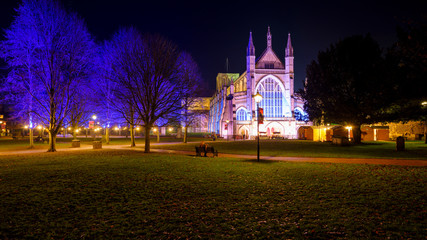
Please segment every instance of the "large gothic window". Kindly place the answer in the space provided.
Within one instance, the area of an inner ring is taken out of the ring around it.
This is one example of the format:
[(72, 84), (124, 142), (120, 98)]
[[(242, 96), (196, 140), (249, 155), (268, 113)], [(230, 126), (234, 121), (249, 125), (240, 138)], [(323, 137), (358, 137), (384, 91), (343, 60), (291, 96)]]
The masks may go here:
[(286, 111), (285, 107), (289, 107), (285, 99), (284, 89), (283, 86), (279, 80), (271, 76), (267, 76), (267, 77), (261, 80), (257, 85), (255, 93), (257, 92), (261, 94), (263, 98), (258, 107), (264, 108), (264, 116), (267, 118), (273, 118), (290, 117), (288, 111)]
[(250, 119), (250, 115), (246, 109), (244, 108), (239, 108), (236, 113), (236, 117), (237, 121), (249, 121)]

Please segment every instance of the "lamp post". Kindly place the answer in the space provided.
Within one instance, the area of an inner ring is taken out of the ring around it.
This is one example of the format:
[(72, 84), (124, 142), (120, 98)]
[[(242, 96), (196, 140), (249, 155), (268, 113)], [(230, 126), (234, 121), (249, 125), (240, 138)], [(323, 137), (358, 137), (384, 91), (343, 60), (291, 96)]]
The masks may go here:
[[(427, 116), (425, 116), (426, 118), (424, 124), (424, 132), (425, 144), (427, 144)], [(427, 108), (427, 101), (424, 101), (421, 103), (422, 107), (423, 108)]]
[(229, 127), (229, 120), (226, 120), (226, 124), (227, 136), (227, 142), (229, 139), (229, 129), (228, 131)]
[(94, 127), (93, 125), (94, 138), (94, 142), (96, 139), (96, 122), (97, 116), (95, 115), (92, 116)]
[(255, 95), (254, 96), (255, 101), (257, 104), (257, 161), (261, 160), (260, 159), (260, 148), (259, 141), (260, 137), (259, 132), (259, 127), (260, 117), (259, 104), (262, 100), (262, 95), (258, 93)]

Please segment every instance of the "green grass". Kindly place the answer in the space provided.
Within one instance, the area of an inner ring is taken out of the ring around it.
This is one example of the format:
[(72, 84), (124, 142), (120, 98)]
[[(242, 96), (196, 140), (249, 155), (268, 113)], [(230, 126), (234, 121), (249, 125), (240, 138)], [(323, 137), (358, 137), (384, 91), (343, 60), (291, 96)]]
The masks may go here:
[[(260, 140), (260, 154), (266, 156), (311, 157), (333, 157), (356, 158), (378, 158), (401, 159), (416, 159), (427, 160), (427, 145), (420, 141), (408, 141), (405, 143), (406, 151), (400, 152), (396, 152), (396, 143), (383, 141), (381, 142), (366, 142), (360, 145), (346, 146), (337, 146), (327, 142), (318, 142), (298, 140)], [(244, 154), (257, 155), (257, 141), (230, 141), (212, 142), (212, 141), (207, 144), (213, 146), (221, 153)], [(158, 148), (180, 150), (195, 151), (194, 147), (200, 143), (191, 143), (187, 144), (181, 144), (162, 146), (153, 146), (153, 148)]]
[[(29, 148), (29, 139), (27, 136), (26, 138), (17, 140), (13, 140), (9, 138), (0, 138), (0, 151), (10, 151), (25, 150)], [(65, 148), (69, 148), (73, 139), (72, 137), (62, 138), (64, 137), (57, 137), (57, 149)], [(130, 138), (116, 138), (112, 137), (114, 138), (110, 138), (110, 145), (130, 145)], [(161, 137), (159, 142), (176, 142), (178, 143), (183, 141), (183, 138), (169, 137)], [(83, 137), (79, 137), (78, 140), (80, 140), (82, 146), (87, 145), (85, 146), (91, 145), (94, 139), (90, 136), (87, 138)], [(34, 149), (48, 149), (48, 144), (46, 143), (34, 142)], [(137, 136), (135, 140), (137, 146), (143, 146), (145, 141), (143, 137)], [(194, 141), (199, 142), (204, 140), (204, 138), (196, 137), (189, 137), (188, 141), (190, 142)], [(157, 139), (155, 136), (150, 138), (152, 144), (157, 144)], [(105, 143), (105, 137), (102, 138), (103, 143)], [(101, 138), (98, 136), (96, 139), (99, 141)], [(44, 138), (48, 141), (47, 137)]]
[(169, 239), (185, 238), (224, 239), (270, 238), (287, 239), (332, 239), (336, 238), (353, 239), (424, 239), (426, 235), (427, 216), (426, 203), (427, 168), (372, 165), (312, 163), (271, 162), (221, 158), (197, 158), (179, 155), (144, 154), (134, 151), (111, 151), (103, 150), (1, 156), (0, 165), (0, 239), (45, 239), (50, 238), (81, 239)]
[[(391, 141), (365, 142), (361, 145), (343, 146), (337, 146), (327, 142), (318, 142), (298, 140), (260, 140), (260, 150), (261, 156), (308, 157), (330, 157), (353, 158), (376, 158), (399, 159), (412, 159), (427, 160), (427, 145), (420, 141), (406, 141), (405, 145), (406, 151), (400, 152), (396, 151), (396, 143)], [(221, 139), (214, 141), (206, 141), (211, 139), (195, 137), (189, 137), (189, 143), (185, 144), (181, 143), (182, 139), (178, 139), (173, 137), (162, 137), (160, 143), (170, 142), (176, 142), (176, 144), (158, 145), (156, 147), (157, 139), (151, 137), (151, 148), (157, 148), (178, 150), (195, 151), (194, 147), (199, 145), (202, 140), (213, 146), (221, 153), (244, 154), (257, 155), (257, 141), (228, 141)], [(28, 139), (20, 140), (0, 139), (0, 152), (22, 150), (28, 149)], [(70, 148), (72, 138), (57, 138), (57, 149)], [(130, 145), (130, 139), (122, 138), (110, 138), (110, 145)], [(80, 138), (82, 147), (92, 145), (93, 138)], [(136, 140), (137, 149), (144, 147), (144, 139), (139, 137)], [(35, 143), (35, 149), (47, 149), (49, 145), (41, 143)]]

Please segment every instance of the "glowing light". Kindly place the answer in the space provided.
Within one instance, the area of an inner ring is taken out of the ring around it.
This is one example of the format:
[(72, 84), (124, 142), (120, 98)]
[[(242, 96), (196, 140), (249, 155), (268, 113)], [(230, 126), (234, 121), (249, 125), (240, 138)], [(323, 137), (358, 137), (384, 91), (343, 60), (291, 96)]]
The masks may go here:
[(138, 127), (135, 129), (138, 131), (141, 129)]
[(154, 128), (153, 131), (156, 132), (158, 130)]
[(348, 127), (344, 127), (348, 130), (348, 137), (350, 140), (351, 136), (350, 132), (352, 128), (351, 126), (350, 126), (346, 126)]
[(71, 127), (69, 127), (68, 130), (71, 130)]
[(97, 118), (96, 114), (95, 116), (94, 114), (92, 117), (93, 120), (96, 120)]
[(424, 107), (427, 106), (427, 101), (425, 101), (420, 104)]
[(4, 121), (0, 121), (0, 124), (4, 123), (2, 122)]
[(119, 130), (119, 128), (117, 127), (115, 127), (115, 130)]
[[(28, 129), (28, 125), (25, 125), (24, 128), (27, 129)], [(0, 123), (1, 123), (1, 122), (0, 121)]]
[(253, 96), (255, 100), (256, 103), (260, 103), (262, 100), (262, 95), (257, 92), (257, 94)]
[(40, 125), (36, 127), (40, 130), (41, 128), (42, 130), (42, 126)]
[(174, 128), (169, 128), (169, 131), (172, 131), (173, 129)]

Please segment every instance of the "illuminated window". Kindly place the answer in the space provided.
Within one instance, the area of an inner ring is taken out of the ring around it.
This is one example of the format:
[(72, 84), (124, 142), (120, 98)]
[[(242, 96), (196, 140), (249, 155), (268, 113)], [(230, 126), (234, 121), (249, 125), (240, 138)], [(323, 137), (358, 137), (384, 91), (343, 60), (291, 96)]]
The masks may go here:
[(292, 115), (290, 111), (290, 105), (286, 102), (285, 97), (284, 87), (278, 79), (271, 76), (267, 76), (258, 83), (255, 93), (259, 92), (262, 96), (262, 100), (258, 106), (264, 109), (264, 114), (265, 118), (272, 118), (291, 117)]
[(250, 119), (250, 115), (248, 111), (244, 108), (239, 108), (236, 113), (236, 114), (237, 121), (249, 121)]

